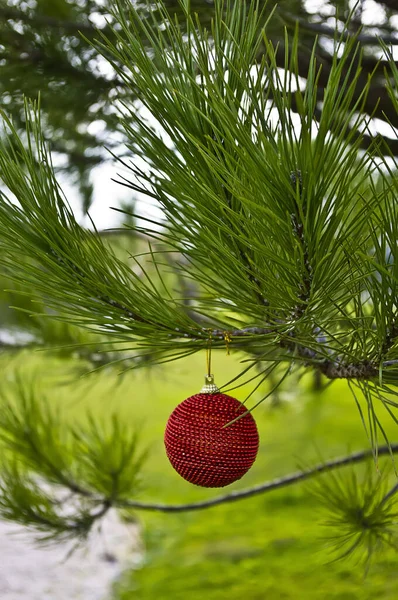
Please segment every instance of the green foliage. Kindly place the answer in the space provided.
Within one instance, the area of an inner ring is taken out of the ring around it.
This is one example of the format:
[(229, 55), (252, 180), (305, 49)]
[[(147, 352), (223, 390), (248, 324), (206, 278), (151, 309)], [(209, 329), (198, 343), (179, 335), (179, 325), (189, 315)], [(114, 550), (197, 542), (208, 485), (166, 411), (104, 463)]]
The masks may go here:
[[(208, 510), (179, 514), (139, 513), (145, 551), (142, 562), (115, 584), (114, 600), (154, 600), (160, 597), (169, 600), (199, 599), (224, 600), (226, 592), (231, 600), (262, 600), (266, 598), (289, 600), (305, 598), (311, 600), (370, 600), (376, 596), (388, 600), (395, 600), (398, 577), (396, 566), (396, 549), (376, 547), (367, 575), (358, 560), (364, 556), (363, 548), (343, 560), (331, 562), (339, 553), (340, 548), (331, 546), (329, 536), (339, 533), (339, 527), (322, 526), (332, 515), (322, 498), (312, 492), (319, 479), (315, 478), (308, 482), (247, 499), (239, 503), (226, 503)], [(294, 401), (284, 400), (277, 410), (264, 403), (255, 413), (261, 441), (258, 458), (252, 470), (232, 488), (236, 491), (295, 470), (300, 466), (309, 466), (318, 461), (366, 446), (366, 439), (347, 385), (344, 381), (336, 382), (321, 393), (310, 392), (310, 377), (300, 384), (298, 396)], [(170, 502), (191, 501), (210, 497), (211, 492), (187, 485), (168, 467), (160, 441), (163, 422), (178, 400), (189, 394), (192, 387), (190, 376), (200, 370), (200, 357), (191, 357), (183, 367), (184, 376), (179, 376), (180, 363), (169, 366), (165, 375), (159, 374), (148, 393), (154, 400), (152, 405), (140, 404), (140, 410), (150, 413), (145, 439), (155, 444), (145, 469), (148, 480), (154, 480), (152, 490), (146, 490), (145, 496)], [(229, 377), (240, 368), (233, 357), (224, 357), (219, 353), (216, 358), (217, 370)], [(358, 484), (366, 486), (367, 468), (359, 465), (356, 469)], [(349, 484), (351, 466), (342, 472), (342, 482)], [(380, 469), (390, 471), (388, 458), (380, 462)], [(388, 423), (388, 433), (393, 439), (395, 424)], [(369, 471), (374, 473), (375, 484), (379, 478), (370, 460)], [(386, 480), (376, 494), (380, 500)], [(397, 479), (392, 475), (388, 485), (393, 486)], [(138, 384), (146, 380), (137, 372)], [(244, 398), (246, 390), (241, 390), (238, 397)], [(288, 384), (285, 398), (291, 398)], [(140, 396), (146, 396), (144, 386)], [(178, 385), (172, 384), (178, 376)]]
[(66, 423), (59, 406), (55, 409), (33, 382), (23, 383), (18, 378), (16, 384), (8, 389), (7, 397), (3, 396), (0, 408), (0, 438), (2, 445), (2, 460), (0, 470), (0, 517), (29, 527), (35, 531), (40, 541), (55, 541), (86, 538), (94, 523), (112, 507), (128, 497), (133, 497), (140, 489), (141, 468), (145, 457), (144, 453), (139, 453), (137, 435), (115, 415), (106, 423), (100, 418), (89, 415), (84, 424)]
[[(179, 26), (174, 25), (158, 36), (120, 3), (115, 17), (122, 23), (122, 33), (114, 32), (118, 42), (107, 40), (99, 47), (115, 56), (114, 69), (120, 63), (127, 66), (118, 70), (128, 86), (139, 87), (141, 101), (150, 111), (173, 141), (174, 148), (167, 147), (157, 130), (147, 125), (134, 106), (125, 106), (126, 115), (122, 122), (130, 141), (130, 151), (144, 160), (149, 168), (146, 174), (132, 164), (126, 165), (142, 185), (131, 183), (131, 187), (154, 197), (160, 202), (167, 220), (161, 232), (149, 227), (142, 230), (165, 240), (186, 258), (188, 266), (180, 268), (208, 289), (205, 297), (196, 299), (198, 311), (214, 320), (223, 316), (228, 305), (233, 307), (236, 319), (219, 324), (226, 328), (272, 324), (272, 334), (261, 338), (264, 355), (281, 329), (282, 336), (294, 327), (298, 344), (314, 325), (331, 338), (334, 323), (346, 315), (356, 295), (352, 285), (358, 278), (357, 269), (347, 258), (353, 247), (364, 244), (370, 234), (366, 225), (380, 198), (372, 194), (361, 202), (364, 172), (371, 176), (370, 154), (357, 159), (361, 136), (358, 130), (366, 125), (364, 117), (358, 117), (356, 131), (346, 140), (344, 127), (356, 113), (357, 105), (350, 107), (359, 71), (353, 72), (355, 57), (350, 59), (350, 47), (333, 66), (324, 96), (321, 120), (315, 125), (316, 91), (319, 74), (314, 62), (310, 63), (306, 92), (293, 91), (297, 80), (286, 73), (284, 80), (280, 78), (272, 44), (258, 28), (259, 18), (252, 3), (246, 20), (243, 7), (236, 9), (225, 24), (219, 9), (213, 27), (214, 48), (209, 36), (187, 15), (188, 42)], [(300, 101), (301, 133), (296, 135), (290, 108), (293, 94)], [(251, 64), (263, 37), (268, 51), (260, 66), (254, 67), (255, 75), (249, 76)], [(364, 350), (356, 342), (354, 325), (346, 353), (363, 359)], [(152, 62), (140, 40), (145, 28), (157, 61)], [(293, 43), (292, 55), (286, 57), (286, 69), (297, 61), (297, 38)], [(292, 185), (292, 175), (300, 172), (301, 185)], [(377, 329), (365, 332), (369, 338), (379, 335)], [(270, 123), (272, 114), (277, 115), (275, 128)], [(296, 311), (300, 313), (299, 328), (294, 318)], [(165, 49), (173, 43), (175, 50), (169, 53)], [(315, 128), (317, 132), (314, 142), (311, 133)], [(312, 345), (323, 353), (314, 339)]]
[(54, 508), (54, 501), (33, 479), (22, 473), (20, 467), (15, 463), (2, 470), (0, 485), (1, 492), (0, 499), (0, 512), (2, 519), (6, 519), (34, 529), (40, 534), (39, 540), (47, 542), (52, 539), (67, 539), (72, 530), (75, 534), (75, 524), (62, 518)]
[(90, 21), (90, 16), (95, 14), (104, 18), (109, 15), (105, 7), (100, 7), (94, 0), (68, 2), (64, 0), (31, 3), (15, 2), (11, 8), (6, 0), (0, 2), (1, 59), (0, 65), (2, 105), (11, 111), (16, 125), (21, 132), (25, 126), (23, 95), (35, 98), (42, 90), (43, 104), (43, 118), (46, 138), (51, 144), (53, 151), (62, 156), (60, 170), (69, 173), (77, 184), (82, 197), (83, 209), (88, 210), (92, 200), (92, 183), (90, 179), (90, 171), (105, 160), (105, 153), (102, 148), (105, 140), (112, 146), (111, 135), (106, 136), (98, 126), (95, 134), (92, 125), (95, 121), (109, 131), (113, 130), (113, 144), (117, 146), (116, 119), (111, 107), (111, 95), (116, 82), (102, 74), (95, 51), (79, 36), (79, 29), (85, 26), (94, 29)]
[[(375, 396), (389, 409), (395, 404), (386, 396), (397, 377), (395, 334), (395, 244), (398, 226), (394, 209), (395, 180), (391, 170), (386, 175), (377, 144), (368, 153), (359, 152), (369, 121), (360, 111), (370, 89), (370, 79), (357, 95), (361, 57), (355, 40), (336, 42), (334, 58), (324, 92), (319, 116), (318, 85), (320, 74), (314, 50), (309, 65), (305, 90), (301, 89), (298, 73), (298, 35), (293, 38), (285, 55), (284, 72), (281, 76), (274, 47), (267, 35), (263, 17), (255, 3), (233, 5), (224, 16), (222, 3), (218, 3), (210, 35), (181, 3), (186, 26), (170, 21), (165, 6), (159, 2), (157, 15), (150, 24), (128, 3), (118, 1), (112, 14), (117, 26), (95, 43), (129, 90), (139, 92), (140, 101), (160, 124), (162, 131), (147, 123), (133, 102), (124, 102), (121, 118), (131, 155), (147, 163), (145, 172), (134, 160), (126, 164), (135, 180), (123, 183), (159, 202), (167, 220), (144, 227), (133, 225), (131, 230), (158, 238), (179, 254), (177, 270), (200, 285), (188, 312), (183, 299), (172, 294), (164, 278), (165, 267), (150, 248), (149, 255), (157, 273), (159, 285), (145, 272), (141, 278), (106, 246), (101, 238), (78, 225), (57, 184), (36, 108), (26, 106), (27, 146), (7, 117), (3, 117), (14, 146), (3, 144), (0, 159), (0, 176), (19, 204), (3, 194), (0, 204), (3, 261), (13, 278), (30, 285), (62, 319), (129, 343), (153, 362), (178, 358), (203, 348), (211, 335), (215, 347), (224, 345), (225, 332), (232, 332), (232, 343), (254, 356), (264, 378), (279, 362), (312, 364), (330, 377), (350, 377), (365, 381), (369, 406), (370, 436), (375, 446), (380, 423), (373, 407)], [(296, 129), (291, 109), (294, 98), (301, 125)], [(266, 47), (262, 60), (253, 67), (261, 43)]]
[[(149, 279), (144, 281), (124, 262), (118, 259), (108, 245), (94, 232), (87, 231), (77, 223), (55, 180), (48, 153), (40, 134), (40, 122), (27, 112), (29, 123), (29, 145), (26, 149), (9, 122), (8, 124), (18, 141), (16, 148), (10, 150), (4, 147), (0, 156), (0, 171), (2, 179), (12, 193), (18, 198), (20, 205), (10, 204), (3, 194), (3, 208), (7, 208), (4, 224), (7, 235), (3, 242), (2, 262), (8, 269), (7, 274), (20, 283), (29, 284), (49, 307), (61, 311), (60, 318), (95, 331), (117, 336), (118, 341), (134, 341), (136, 327), (147, 333), (150, 345), (172, 344), (170, 337), (180, 337), (180, 333), (176, 331), (176, 324), (191, 334), (193, 327), (189, 318), (181, 312), (172, 297), (165, 301)], [(24, 244), (17, 242), (17, 230), (24, 235)], [(20, 156), (27, 167), (27, 171), (22, 170), (19, 163)], [(36, 152), (40, 158), (39, 165), (36, 159)]]
[[(144, 226), (138, 225), (134, 214), (127, 214), (127, 230), (162, 243), (162, 249), (122, 257), (95, 231), (90, 233), (77, 222), (57, 182), (37, 103), (25, 102), (25, 135), (4, 112), (4, 134), (0, 143), (0, 177), (6, 189), (0, 193), (0, 261), (18, 287), (28, 287), (40, 309), (69, 328), (80, 327), (100, 336), (98, 344), (140, 358), (134, 365), (175, 360), (208, 347), (230, 346), (246, 353), (249, 363), (241, 375), (256, 367), (256, 389), (274, 370), (282, 381), (294, 370), (312, 367), (331, 379), (348, 379), (376, 456), (379, 437), (389, 440), (377, 410), (382, 405), (397, 423), (395, 415), (398, 373), (397, 271), (396, 163), (389, 161), (378, 139), (369, 141), (369, 117), (364, 109), (371, 91), (371, 75), (364, 85), (361, 79), (362, 55), (355, 36), (336, 35), (332, 64), (322, 87), (315, 42), (302, 86), (299, 64), (299, 34), (286, 38), (282, 72), (277, 50), (267, 32), (269, 14), (256, 3), (216, 3), (210, 30), (204, 28), (184, 1), (179, 4), (184, 26), (172, 19), (161, 0), (146, 21), (128, 0), (116, 0), (107, 31), (85, 41), (108, 61), (126, 90), (124, 101), (117, 103), (130, 159), (118, 158), (128, 172), (119, 182), (159, 203), (164, 215), (159, 221), (143, 218)], [(91, 419), (85, 429), (61, 430), (59, 417), (20, 386), (18, 407), (5, 402), (0, 418), (2, 437), (12, 456), (3, 478), (3, 516), (51, 531), (51, 537), (82, 535), (112, 506), (128, 506), (128, 499), (136, 493), (143, 458), (136, 454), (137, 439), (116, 418), (104, 428)], [(335, 520), (345, 537), (356, 536), (352, 549), (364, 542), (370, 553), (380, 541), (387, 541), (394, 514), (390, 501), (374, 505), (372, 481), (362, 495), (349, 486), (331, 498), (341, 509)], [(36, 478), (69, 490), (78, 498), (75, 517), (63, 516), (63, 503), (37, 486)], [(390, 98), (394, 99), (397, 70), (391, 65)], [(195, 282), (187, 305), (182, 282)], [(147, 121), (138, 108), (146, 108), (159, 126)]]
[(388, 478), (379, 473), (375, 474), (375, 469), (368, 466), (367, 470), (359, 477), (357, 471), (341, 474), (329, 473), (326, 478), (321, 478), (311, 484), (310, 488), (320, 504), (324, 506), (328, 513), (328, 518), (324, 524), (331, 528), (332, 533), (328, 537), (332, 552), (337, 555), (336, 559), (343, 559), (350, 555), (354, 555), (358, 561), (363, 560), (368, 568), (371, 560), (375, 558), (375, 554), (379, 555), (387, 547), (397, 548), (397, 499), (394, 494), (388, 495)]
[[(106, 20), (114, 24), (111, 12), (113, 0), (42, 0), (33, 2), (0, 0), (0, 106), (7, 108), (20, 132), (24, 130), (23, 94), (35, 99), (40, 91), (42, 95), (42, 113), (46, 139), (60, 158), (58, 170), (69, 174), (77, 184), (82, 196), (83, 210), (87, 210), (92, 199), (92, 169), (109, 158), (102, 148), (104, 144), (115, 149), (127, 138), (118, 127), (114, 106), (118, 99), (136, 98), (112, 70), (106, 67), (97, 51), (81, 36), (80, 31), (91, 41), (96, 35), (97, 27), (110, 35)], [(325, 1), (320, 8), (314, 8), (303, 0), (280, 0), (271, 23), (270, 37), (279, 48), (277, 55), (278, 65), (283, 67), (284, 55), (284, 25), (292, 30), (298, 21), (301, 26), (299, 64), (300, 75), (305, 76), (309, 56), (317, 33), (333, 40), (334, 32), (325, 22), (332, 14), (342, 27), (350, 13), (347, 2), (340, 0)], [(372, 84), (372, 96), (378, 96), (384, 87), (383, 64), (379, 65), (374, 48), (377, 34), (394, 43), (396, 8), (394, 0), (375, 0), (380, 6), (377, 25), (367, 25), (367, 19), (362, 17), (362, 4), (353, 11), (350, 32), (363, 27), (361, 41), (367, 53), (361, 83), (376, 67), (377, 75)], [(198, 15), (201, 25), (209, 29), (215, 11), (213, 3), (202, 0), (191, 0), (190, 9)], [(317, 58), (323, 66), (320, 85), (323, 86), (332, 62), (332, 52), (326, 43), (317, 47)], [(159, 18), (159, 12), (155, 6), (138, 3), (136, 6), (142, 20), (150, 22), (152, 17)], [(381, 120), (391, 120), (397, 126), (397, 117), (383, 100), (376, 109), (376, 116)], [(172, 18), (178, 17), (183, 28), (184, 8), (175, 0), (167, 0), (165, 4)], [(396, 141), (385, 137), (388, 147), (397, 151)], [(369, 114), (374, 109), (371, 99), (362, 109)], [(261, 60), (262, 47), (255, 60)], [(390, 9), (384, 10), (387, 2)], [(269, 9), (275, 4), (270, 1)]]
[(80, 458), (80, 467), (79, 480), (86, 488), (94, 491), (108, 498), (110, 502), (119, 502), (137, 494), (140, 489), (142, 467), (146, 457), (145, 453), (137, 454), (138, 437), (136, 432), (132, 433), (129, 424), (123, 423), (119, 417), (113, 414), (110, 423), (98, 424), (92, 416), (89, 420), (89, 426), (74, 428), (73, 433), (75, 445), (75, 452)]
[[(0, 296), (1, 320), (0, 351), (10, 354), (16, 353), (25, 348), (39, 349), (63, 357), (78, 357), (82, 360), (74, 365), (74, 370), (84, 373), (97, 368), (106, 368), (110, 370), (120, 365), (133, 367), (140, 363), (140, 358), (130, 350), (131, 344), (112, 341), (105, 334), (101, 336), (70, 322), (66, 319), (54, 320), (55, 313), (46, 305), (44, 296), (37, 295), (34, 301), (24, 279), (16, 282), (5, 276), (0, 278)], [(147, 250), (147, 243), (129, 234), (110, 231), (101, 235), (105, 247), (110, 249), (119, 259), (128, 264), (131, 254)], [(145, 267), (150, 277), (156, 279), (156, 269), (145, 260)], [(164, 254), (164, 250), (157, 243), (153, 248), (159, 256)], [(137, 275), (142, 276), (141, 271)]]

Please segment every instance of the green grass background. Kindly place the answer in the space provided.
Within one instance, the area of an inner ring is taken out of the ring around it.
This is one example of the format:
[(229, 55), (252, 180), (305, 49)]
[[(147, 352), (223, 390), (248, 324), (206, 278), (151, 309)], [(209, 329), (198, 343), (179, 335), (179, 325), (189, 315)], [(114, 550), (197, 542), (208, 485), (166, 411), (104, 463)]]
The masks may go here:
[[(245, 500), (191, 513), (173, 514), (136, 512), (133, 516), (141, 523), (144, 554), (141, 564), (125, 574), (115, 586), (111, 600), (274, 600), (285, 599), (366, 600), (375, 597), (388, 600), (398, 599), (398, 555), (392, 551), (379, 555), (365, 579), (363, 567), (351, 561), (329, 563), (333, 557), (324, 538), (328, 532), (321, 522), (325, 515), (304, 483)], [(137, 499), (180, 502), (216, 497), (221, 491), (202, 489), (188, 484), (175, 473), (169, 464), (163, 449), (163, 434), (166, 421), (173, 408), (186, 397), (199, 391), (203, 382), (204, 360), (202, 354), (164, 366), (133, 372), (121, 377), (108, 370), (81, 379), (72, 368), (74, 363), (47, 358), (41, 353), (24, 353), (3, 365), (3, 382), (10, 382), (18, 371), (41, 382), (42, 388), (52, 401), (63, 406), (67, 418), (83, 420), (88, 409), (107, 418), (114, 412), (141, 430), (141, 444), (150, 448), (150, 455), (145, 470), (144, 487)], [(287, 380), (282, 395), (282, 404), (276, 408), (266, 402), (255, 410), (261, 441), (258, 459), (249, 473), (240, 481), (221, 492), (247, 487), (290, 472), (301, 466), (369, 446), (355, 403), (345, 383), (336, 382), (321, 393), (312, 392), (308, 378), (299, 384), (293, 379)], [(216, 352), (214, 358), (214, 373), (220, 386), (239, 372), (239, 356)], [(381, 408), (380, 415), (392, 442), (397, 440), (396, 428)], [(233, 394), (243, 400), (250, 388), (244, 386)], [(253, 403), (262, 396), (260, 392), (252, 399)]]

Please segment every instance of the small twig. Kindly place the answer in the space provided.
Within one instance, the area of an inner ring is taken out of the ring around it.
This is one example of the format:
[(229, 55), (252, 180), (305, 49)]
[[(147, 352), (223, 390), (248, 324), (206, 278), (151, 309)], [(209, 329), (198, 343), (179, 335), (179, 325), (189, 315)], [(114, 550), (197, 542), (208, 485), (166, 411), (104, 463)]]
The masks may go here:
[(394, 366), (398, 365), (398, 360), (391, 360), (383, 362), (383, 367)]
[[(312, 267), (310, 261), (307, 241), (305, 236), (304, 225), (300, 216), (300, 207), (296, 201), (295, 211), (291, 216), (291, 221), (294, 233), (300, 245), (303, 256), (303, 267), (302, 278), (299, 287), (298, 302), (293, 311), (292, 318), (296, 320), (303, 316), (307, 308), (311, 296), (312, 274)], [(293, 188), (299, 192), (300, 198), (302, 198), (303, 189), (303, 185), (301, 172), (298, 170), (291, 173), (290, 177)]]
[(69, 477), (53, 464), (50, 457), (43, 453), (29, 434), (28, 432), (25, 432), (25, 438), (33, 451), (39, 459), (39, 461), (45, 465), (53, 475), (58, 483), (63, 485), (73, 493), (90, 499), (93, 496), (91, 492), (83, 488), (79, 484)]
[[(262, 291), (262, 287), (261, 283), (258, 278), (254, 273), (249, 257), (238, 240), (237, 244), (239, 257), (245, 269), (247, 276), (248, 281), (253, 285), (254, 292), (258, 303), (263, 306), (267, 306), (270, 304), (264, 296)], [(232, 202), (232, 193), (228, 189), (224, 187), (224, 191), (227, 204), (230, 210), (233, 211)], [(222, 143), (223, 147), (224, 145), (223, 141)]]
[(379, 507), (383, 506), (398, 490), (398, 483), (396, 483), (391, 489), (383, 498), (380, 502), (379, 505)]
[[(372, 450), (363, 450), (319, 464), (312, 468), (305, 471), (301, 471), (281, 477), (247, 489), (232, 492), (209, 500), (184, 504), (171, 504), (149, 503), (134, 501), (126, 501), (117, 503), (118, 508), (131, 508), (154, 511), (169, 512), (181, 512), (204, 509), (219, 505), (244, 499), (285, 487), (303, 481), (319, 474), (349, 465), (361, 462), (373, 456)], [(378, 448), (378, 456), (388, 455), (392, 452), (398, 452), (398, 443), (390, 446), (386, 445)]]
[(398, 317), (395, 315), (390, 325), (387, 329), (385, 339), (380, 352), (380, 356), (383, 357), (388, 354), (389, 351), (394, 344), (398, 336)]
[(103, 517), (112, 507), (112, 502), (109, 500), (105, 500), (100, 508), (97, 512), (93, 513), (90, 515), (90, 519), (94, 522), (99, 519)]
[[(141, 323), (147, 323), (149, 322), (136, 313), (132, 311), (123, 304), (113, 299), (106, 295), (101, 294), (97, 296), (97, 299), (111, 307), (115, 308), (124, 314), (124, 316), (133, 321)], [(66, 260), (59, 255), (53, 248), (50, 248), (50, 252), (62, 266), (66, 268), (69, 272), (72, 271), (74, 276), (76, 277), (79, 283), (86, 280), (86, 274), (70, 260)]]

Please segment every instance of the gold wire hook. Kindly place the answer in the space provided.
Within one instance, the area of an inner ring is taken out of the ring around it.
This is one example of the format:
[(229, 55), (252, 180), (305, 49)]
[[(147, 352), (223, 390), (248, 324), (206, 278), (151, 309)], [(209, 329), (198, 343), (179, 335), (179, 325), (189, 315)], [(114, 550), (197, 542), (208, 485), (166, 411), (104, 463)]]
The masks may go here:
[(230, 354), (230, 348), (229, 346), (232, 341), (232, 336), (230, 332), (226, 331), (224, 333), (224, 339), (226, 346), (227, 355), (229, 356)]
[(205, 377), (205, 386), (201, 389), (201, 393), (208, 394), (212, 394), (219, 393), (220, 390), (214, 382), (214, 378), (211, 372), (211, 362), (212, 340), (212, 330), (208, 328), (209, 336), (207, 343), (206, 352), (206, 358), (207, 374)]
[(211, 348), (212, 342), (212, 332), (209, 328), (209, 337), (207, 346), (206, 350), (206, 354), (207, 374), (209, 378), (211, 375), (211, 354), (212, 346)]

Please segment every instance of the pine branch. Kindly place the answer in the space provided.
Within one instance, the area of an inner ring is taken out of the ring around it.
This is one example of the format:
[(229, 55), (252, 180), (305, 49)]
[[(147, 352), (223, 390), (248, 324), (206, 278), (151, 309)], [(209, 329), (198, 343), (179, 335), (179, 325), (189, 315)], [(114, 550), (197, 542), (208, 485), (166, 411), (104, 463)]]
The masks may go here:
[[(137, 471), (145, 458), (145, 454), (135, 459), (133, 463), (128, 463), (136, 453), (137, 439), (135, 435), (128, 442), (124, 426), (114, 418), (112, 422), (112, 433), (110, 437), (102, 433), (92, 418), (89, 419), (89, 431), (75, 430), (73, 436), (78, 445), (81, 462), (79, 471), (81, 477), (92, 484), (86, 487), (71, 480), (58, 465), (51, 460), (51, 450), (47, 443), (56, 444), (59, 457), (59, 439), (56, 432), (62, 428), (62, 423), (54, 419), (55, 415), (49, 411), (50, 405), (32, 398), (28, 401), (24, 400), (24, 388), (20, 386), (23, 413), (18, 416), (11, 404), (4, 405), (0, 426), (3, 440), (22, 458), (38, 468), (51, 477), (78, 496), (89, 499), (103, 507), (95, 515), (96, 520), (112, 506), (119, 508), (131, 508), (169, 512), (182, 512), (209, 508), (217, 505), (244, 499), (295, 484), (315, 476), (350, 465), (359, 463), (374, 457), (374, 453), (371, 449), (361, 450), (345, 456), (329, 460), (303, 471), (299, 471), (246, 489), (236, 491), (203, 501), (176, 505), (171, 505), (156, 503), (146, 503), (128, 499), (128, 494), (136, 485)], [(398, 452), (398, 444), (390, 444), (378, 447), (378, 457), (389, 456)], [(24, 425), (37, 422), (37, 431)], [(24, 441), (20, 440), (20, 431), (25, 428)], [(43, 451), (39, 450), (36, 441), (43, 444)], [(101, 490), (107, 494), (101, 499)], [(106, 462), (112, 454), (111, 463)]]
[(111, 507), (111, 503), (106, 500), (96, 499), (92, 502), (93, 506), (89, 509), (83, 504), (75, 511), (75, 514), (70, 514), (70, 508), (63, 512), (65, 501), (57, 501), (50, 492), (43, 489), (15, 463), (11, 467), (2, 470), (0, 481), (0, 514), (2, 518), (22, 525), (35, 531), (38, 541), (45, 543), (86, 539), (96, 521), (101, 520)]
[[(0, 473), (0, 516), (33, 527), (44, 535), (40, 539), (65, 539), (73, 537), (86, 537), (95, 522), (103, 517), (119, 498), (121, 502), (139, 490), (140, 470), (146, 454), (137, 452), (137, 434), (128, 429), (124, 423), (114, 415), (106, 424), (88, 414), (84, 426), (66, 425), (59, 411), (29, 382), (23, 382), (18, 376), (16, 388), (3, 391), (0, 414), (0, 433), (4, 459)], [(66, 498), (62, 492), (67, 491), (73, 493)], [(12, 401), (7, 397), (12, 391)]]
[[(304, 481), (326, 473), (376, 457), (371, 449), (366, 449), (321, 463), (309, 468), (245, 489), (225, 494), (203, 501), (181, 504), (142, 502), (135, 499), (140, 488), (141, 470), (147, 454), (138, 451), (137, 434), (130, 431), (125, 421), (115, 415), (106, 424), (91, 416), (80, 427), (70, 424), (66, 427), (60, 412), (54, 410), (54, 405), (30, 384), (17, 378), (17, 387), (6, 392), (13, 392), (12, 398), (2, 397), (0, 416), (0, 434), (5, 452), (0, 478), (0, 515), (4, 518), (34, 528), (40, 535), (39, 539), (44, 541), (86, 538), (95, 522), (101, 519), (110, 508), (176, 512), (199, 510), (252, 497)], [(381, 511), (391, 523), (391, 494), (384, 502), (385, 508), (375, 510), (371, 501), (361, 502), (361, 508), (378, 524), (380, 537), (387, 534), (382, 530), (383, 522), (379, 517)], [(398, 453), (398, 443), (379, 447), (378, 458)], [(339, 507), (342, 517), (350, 521), (349, 504), (343, 501)], [(72, 497), (64, 497), (65, 490), (72, 492)]]
[[(160, 2), (157, 15), (170, 25), (159, 32), (155, 24), (147, 25), (129, 2), (117, 0), (113, 16), (119, 26), (94, 46), (108, 59), (127, 89), (137, 90), (141, 100), (173, 142), (171, 146), (128, 102), (123, 108), (122, 122), (132, 155), (145, 161), (145, 171), (134, 162), (121, 161), (135, 179), (123, 183), (159, 202), (166, 220), (131, 229), (160, 240), (187, 260), (180, 272), (193, 279), (200, 290), (188, 315), (184, 302), (174, 297), (164, 279), (164, 273), (153, 258), (156, 280), (149, 272), (139, 277), (103, 245), (98, 237), (79, 228), (55, 181), (51, 160), (42, 138), (38, 111), (27, 109), (28, 151), (9, 121), (5, 120), (17, 150), (4, 149), (0, 156), (1, 176), (22, 207), (3, 197), (0, 203), (0, 230), (5, 262), (14, 276), (36, 288), (58, 315), (102, 333), (106, 332), (151, 354), (153, 363), (179, 358), (205, 348), (211, 330), (214, 347), (221, 347), (228, 332), (238, 348), (251, 354), (258, 361), (289, 362), (313, 367), (331, 379), (344, 378), (374, 385), (395, 382), (397, 375), (394, 350), (381, 361), (378, 351), (392, 303), (386, 304), (392, 276), (378, 275), (390, 269), (382, 252), (387, 243), (392, 249), (397, 232), (396, 216), (390, 213), (395, 191), (380, 168), (377, 172), (373, 155), (359, 152), (369, 121), (360, 113), (368, 98), (370, 79), (362, 86), (359, 49), (354, 37), (337, 47), (325, 85), (318, 85), (321, 72), (316, 63), (316, 47), (309, 59), (305, 90), (300, 87), (296, 38), (286, 42), (283, 75), (277, 50), (266, 36), (263, 21), (252, 5), (237, 4), (226, 17), (220, 3), (212, 27), (212, 42), (184, 8), (184, 28), (170, 23), (166, 7)], [(293, 97), (300, 117), (300, 132), (292, 119)], [(262, 45), (266, 47), (263, 60), (251, 70)], [(292, 187), (292, 172), (299, 181)], [(271, 117), (277, 115), (275, 128)]]
[[(292, 485), (323, 473), (368, 460), (374, 456), (371, 450), (363, 450), (319, 464), (305, 471), (296, 472), (277, 479), (260, 484), (250, 488), (236, 491), (208, 500), (184, 504), (171, 505), (156, 503), (146, 503), (135, 501), (124, 502), (119, 506), (153, 511), (168, 512), (183, 512), (210, 508), (215, 506), (248, 498)], [(391, 446), (380, 446), (378, 450), (379, 456), (387, 456), (398, 452), (398, 444), (391, 444)]]
[[(280, 347), (288, 350), (292, 355), (296, 353), (296, 358), (301, 358), (304, 364), (312, 367), (318, 370), (329, 379), (373, 379), (378, 375), (380, 364), (373, 364), (367, 360), (362, 362), (352, 363), (341, 362), (323, 358), (314, 350), (297, 343), (294, 339), (294, 335), (286, 335), (285, 337), (277, 333), (275, 329), (255, 328), (244, 328), (246, 329), (225, 331), (215, 330), (211, 330), (211, 339), (216, 342), (217, 340), (225, 342), (225, 336), (227, 332), (230, 337), (230, 343), (233, 343), (233, 339), (248, 336), (276, 336)], [(398, 361), (385, 361), (381, 367), (395, 366)]]
[[(379, 372), (379, 364), (372, 364), (368, 362), (354, 364), (340, 363), (321, 358), (314, 350), (302, 346), (298, 346), (294, 340), (290, 341), (287, 337), (279, 342), (281, 348), (289, 350), (292, 354), (297, 353), (296, 359), (301, 358), (305, 366), (309, 366), (332, 380), (337, 379), (373, 379), (377, 377)], [(212, 330), (208, 328), (203, 328), (201, 336), (189, 336), (190, 340), (199, 342), (208, 339), (210, 334), (213, 342), (224, 346), (226, 335), (230, 338), (229, 345), (233, 344), (234, 338), (254, 337), (276, 335), (274, 329), (256, 328), (246, 328), (238, 330)], [(115, 360), (114, 353), (108, 359), (107, 354), (113, 351), (101, 352), (101, 347), (94, 351), (82, 348), (82, 343), (58, 346), (64, 351), (69, 348), (71, 352), (96, 365), (106, 366)], [(0, 340), (0, 349), (9, 352), (18, 352), (25, 349), (57, 349), (57, 347), (44, 342), (32, 341), (25, 343), (10, 343)], [(398, 365), (398, 361), (385, 361), (381, 364), (383, 368)], [(194, 318), (193, 310), (190, 317)], [(239, 349), (239, 342), (235, 345)], [(120, 310), (124, 309), (120, 306)]]

